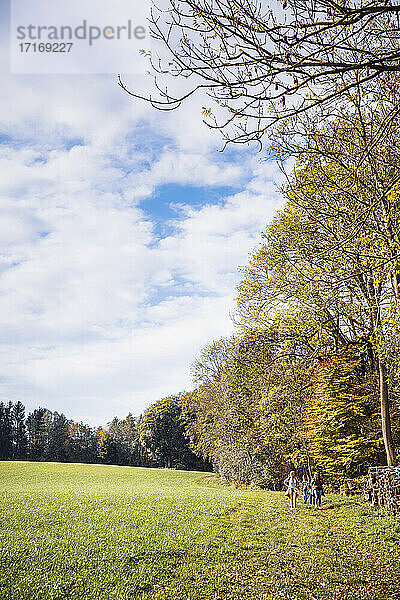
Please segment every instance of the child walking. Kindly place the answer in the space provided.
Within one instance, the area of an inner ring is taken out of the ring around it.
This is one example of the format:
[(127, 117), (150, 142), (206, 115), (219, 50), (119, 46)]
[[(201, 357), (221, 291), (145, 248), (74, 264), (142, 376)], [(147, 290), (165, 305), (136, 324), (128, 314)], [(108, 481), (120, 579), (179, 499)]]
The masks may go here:
[(307, 502), (309, 495), (310, 495), (311, 487), (309, 480), (305, 477), (304, 477), (302, 482), (301, 487), (304, 499), (304, 504), (307, 504)]

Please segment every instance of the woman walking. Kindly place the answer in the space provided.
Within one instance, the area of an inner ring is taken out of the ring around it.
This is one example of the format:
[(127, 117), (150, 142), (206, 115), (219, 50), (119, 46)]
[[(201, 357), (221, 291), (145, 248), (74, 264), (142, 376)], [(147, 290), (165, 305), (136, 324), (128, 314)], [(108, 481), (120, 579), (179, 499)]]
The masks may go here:
[(284, 484), (288, 487), (285, 493), (289, 498), (290, 502), (290, 506), (292, 509), (296, 508), (296, 501), (298, 493), (298, 484), (296, 476), (293, 470), (289, 475), (284, 481)]
[(321, 499), (323, 492), (323, 482), (321, 477), (319, 473), (317, 471), (314, 475), (312, 482), (312, 486), (314, 497), (314, 501), (317, 508), (321, 508)]

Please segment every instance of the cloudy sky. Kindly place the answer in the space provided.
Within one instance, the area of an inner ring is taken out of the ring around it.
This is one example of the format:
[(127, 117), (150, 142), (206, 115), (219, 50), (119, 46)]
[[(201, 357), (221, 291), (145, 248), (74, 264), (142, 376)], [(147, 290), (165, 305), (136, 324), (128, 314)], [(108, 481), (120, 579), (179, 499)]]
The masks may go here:
[[(234, 305), (235, 287), (241, 277), (237, 266), (246, 264), (249, 251), (259, 243), (260, 234), (281, 202), (275, 186), (280, 177), (277, 167), (249, 148), (235, 148), (221, 154), (221, 139), (201, 123), (201, 98), (172, 113), (159, 113), (123, 93), (113, 75), (11, 75), (7, 51), (3, 51), (1, 67), (0, 154), (1, 248), (0, 261), (0, 326), (1, 332), (0, 397), (12, 401), (21, 400), (29, 410), (40, 405), (94, 425), (106, 423), (115, 415), (138, 414), (154, 400), (191, 387), (189, 368), (201, 347), (217, 337), (230, 334), (233, 328), (229, 314)], [(2, 8), (2, 39), (6, 49), (7, 10), (5, 1)], [(147, 86), (145, 76), (128, 79), (131, 86)]]

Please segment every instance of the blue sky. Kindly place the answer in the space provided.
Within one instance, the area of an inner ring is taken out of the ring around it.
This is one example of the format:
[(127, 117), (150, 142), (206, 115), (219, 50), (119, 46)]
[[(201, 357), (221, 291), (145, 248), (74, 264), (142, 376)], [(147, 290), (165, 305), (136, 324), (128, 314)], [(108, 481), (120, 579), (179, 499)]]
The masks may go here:
[[(234, 303), (235, 286), (239, 281), (238, 265), (246, 264), (249, 251), (260, 242), (260, 234), (281, 202), (275, 187), (280, 178), (277, 167), (249, 148), (236, 148), (220, 154), (221, 139), (202, 124), (201, 115), (202, 98), (195, 99), (175, 113), (160, 113), (122, 93), (114, 76), (10, 75), (6, 51), (1, 64), (2, 88), (0, 118), (0, 199), (2, 215), (0, 229), (0, 328), (1, 338), (0, 397), (11, 401), (22, 400), (29, 410), (39, 405), (97, 425), (130, 412), (138, 415), (149, 403), (161, 397), (191, 387), (190, 365), (203, 345), (233, 330), (229, 315)], [(149, 86), (145, 78), (135, 77), (130, 85)]]

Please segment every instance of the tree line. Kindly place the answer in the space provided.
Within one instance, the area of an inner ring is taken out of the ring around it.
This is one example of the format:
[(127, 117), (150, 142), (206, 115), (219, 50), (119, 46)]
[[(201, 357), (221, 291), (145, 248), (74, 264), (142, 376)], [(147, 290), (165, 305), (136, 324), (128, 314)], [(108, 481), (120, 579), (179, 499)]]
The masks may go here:
[(189, 426), (193, 447), (211, 460), (219, 473), (229, 480), (278, 486), (285, 472), (293, 468), (307, 472), (318, 467), (335, 482), (364, 477), (369, 466), (380, 464), (396, 465), (396, 451), (400, 444), (400, 319), (399, 310), (400, 288), (400, 157), (397, 141), (400, 132), (399, 89), (398, 76), (382, 80), (371, 107), (364, 104), (359, 93), (350, 96), (341, 116), (313, 125), (282, 190), (286, 203), (263, 233), (260, 245), (253, 251), (238, 288), (236, 314), (237, 332), (231, 339), (217, 340), (203, 350), (193, 368), (198, 386), (186, 399), (193, 418)]
[(391, 0), (280, 0), (272, 3), (261, 0), (169, 0), (161, 11), (154, 2), (150, 23), (157, 48), (146, 56), (155, 82), (149, 94), (128, 88), (120, 77), (120, 86), (134, 98), (141, 98), (160, 110), (175, 110), (194, 95), (203, 95), (203, 122), (220, 133), (225, 145), (256, 143), (259, 148), (267, 147), (266, 159), (278, 161), (287, 180), (281, 191), (286, 203), (263, 234), (259, 247), (253, 251), (238, 289), (235, 336), (215, 341), (203, 350), (194, 367), (195, 389), (186, 395), (187, 425), (193, 449), (211, 460), (215, 468), (226, 480), (277, 486), (288, 468), (310, 469), (317, 467), (337, 482), (362, 477), (369, 465), (383, 463), (394, 465), (399, 444), (400, 272), (400, 155), (398, 147), (400, 117), (400, 6)]
[(20, 402), (0, 402), (0, 460), (22, 460), (93, 463), (121, 465), (208, 470), (209, 465), (191, 451), (183, 420), (180, 396), (171, 396), (154, 403), (138, 419), (129, 414), (123, 420), (116, 417), (105, 427), (94, 428), (82, 422), (75, 422), (64, 415), (44, 408), (35, 409), (25, 417), (25, 406)]
[(286, 201), (262, 235), (259, 245), (252, 253), (237, 290), (234, 336), (216, 340), (203, 349), (193, 365), (194, 389), (156, 401), (138, 418), (114, 419), (107, 428), (94, 429), (40, 407), (26, 417), (21, 403), (0, 405), (0, 458), (97, 462), (165, 467), (204, 468), (208, 463), (225, 481), (279, 488), (284, 474), (293, 468), (307, 472), (318, 467), (335, 483), (362, 478), (371, 464), (395, 464), (400, 439), (400, 152), (397, 141), (400, 133), (400, 77), (396, 74), (380, 78), (367, 103), (360, 89), (346, 95), (346, 103), (327, 120), (309, 123), (307, 136), (301, 139), (282, 136), (274, 144), (275, 158), (286, 157), (289, 150), (296, 162), (281, 191)]
[(203, 349), (193, 365), (194, 389), (156, 401), (137, 420), (129, 414), (124, 420), (114, 419), (107, 428), (93, 428), (39, 407), (25, 418), (22, 404), (0, 404), (0, 458), (28, 458), (34, 460), (60, 460), (203, 469), (209, 463), (225, 481), (273, 487), (280, 486), (284, 473), (293, 468), (307, 472), (318, 467), (335, 483), (363, 477), (371, 464), (395, 464), (400, 441), (400, 154), (397, 141), (400, 133), (400, 79), (393, 75), (380, 80), (368, 105), (359, 90), (347, 96), (347, 105), (329, 119), (314, 123), (300, 146), (297, 140), (282, 138), (275, 145), (276, 156), (286, 156), (290, 145), (296, 163), (281, 191), (286, 202), (263, 233), (258, 247), (252, 253), (237, 290), (234, 336), (215, 340)]
[[(153, 465), (173, 466), (178, 460), (167, 443), (181, 433), (187, 451), (212, 464), (215, 471), (227, 481), (277, 487), (288, 469), (320, 469), (335, 482), (364, 477), (368, 466), (383, 463), (394, 466), (400, 442), (400, 333), (400, 89), (399, 5), (388, 0), (311, 1), (285, 0), (271, 4), (260, 0), (169, 0), (169, 10), (152, 9), (151, 32), (157, 41), (155, 52), (148, 56), (156, 84), (148, 97), (119, 83), (133, 97), (142, 97), (161, 110), (174, 110), (194, 94), (207, 92), (213, 106), (201, 108), (207, 125), (220, 131), (226, 143), (268, 143), (267, 159), (278, 160), (287, 179), (281, 191), (286, 203), (263, 233), (258, 247), (252, 253), (237, 291), (234, 336), (215, 340), (202, 350), (193, 367), (194, 390), (155, 402), (137, 422), (139, 449)], [(104, 457), (110, 456), (114, 437), (110, 427), (98, 436)], [(67, 452), (79, 447), (83, 424), (75, 424), (68, 435)], [(45, 446), (28, 433), (28, 453)], [(188, 86), (175, 93), (170, 84), (178, 78)], [(3, 408), (3, 423), (9, 423), (11, 409)], [(170, 428), (163, 415), (172, 415), (176, 426)]]

